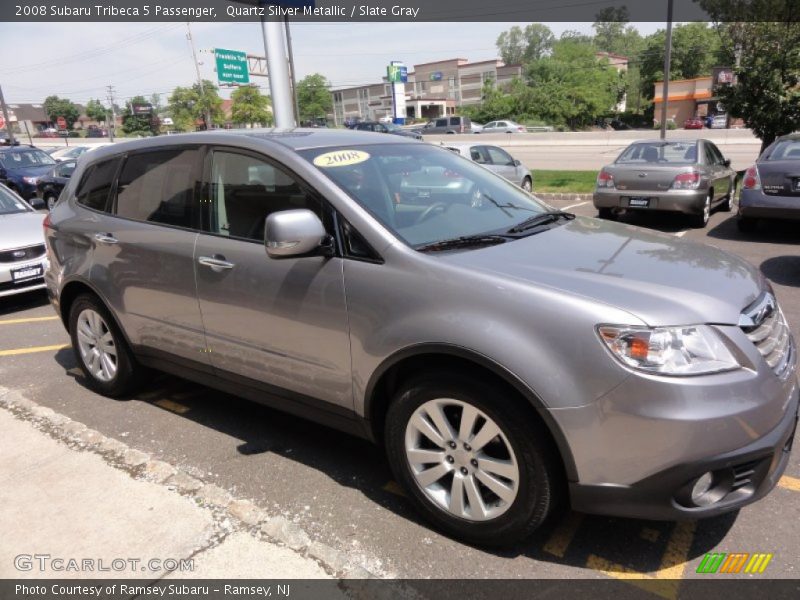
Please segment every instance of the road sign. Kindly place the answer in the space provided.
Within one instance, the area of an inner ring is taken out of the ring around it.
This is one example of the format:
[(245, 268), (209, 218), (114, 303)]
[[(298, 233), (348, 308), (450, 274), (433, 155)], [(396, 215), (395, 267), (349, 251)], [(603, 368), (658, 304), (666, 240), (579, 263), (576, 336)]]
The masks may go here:
[(66, 120), (63, 116), (59, 116), (57, 119), (57, 124), (59, 129), (62, 130), (66, 130), (67, 126), (67, 124)]
[(215, 56), (217, 75), (219, 84), (249, 84), (249, 72), (246, 53), (239, 51), (215, 48)]

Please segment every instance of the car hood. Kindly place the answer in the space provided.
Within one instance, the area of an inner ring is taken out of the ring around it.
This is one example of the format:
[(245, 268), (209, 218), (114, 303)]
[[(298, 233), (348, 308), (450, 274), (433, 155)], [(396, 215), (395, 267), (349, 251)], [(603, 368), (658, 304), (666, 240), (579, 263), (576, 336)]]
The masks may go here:
[(737, 324), (741, 311), (759, 296), (766, 285), (759, 271), (742, 259), (711, 246), (687, 242), (668, 235), (632, 226), (579, 217), (567, 223), (528, 237), (494, 246), (443, 255), (443, 259), (467, 268), (527, 282), (535, 286), (545, 286), (588, 298), (627, 311), (652, 326), (704, 323)]
[(396, 131), (392, 131), (389, 133), (396, 135), (407, 137), (411, 137), (415, 138), (420, 135), (420, 131), (414, 130), (400, 130)]
[(43, 222), (45, 215), (41, 213), (33, 212), (23, 212), (25, 213), (5, 214), (7, 215), (0, 214), (0, 250), (35, 245), (44, 243)]

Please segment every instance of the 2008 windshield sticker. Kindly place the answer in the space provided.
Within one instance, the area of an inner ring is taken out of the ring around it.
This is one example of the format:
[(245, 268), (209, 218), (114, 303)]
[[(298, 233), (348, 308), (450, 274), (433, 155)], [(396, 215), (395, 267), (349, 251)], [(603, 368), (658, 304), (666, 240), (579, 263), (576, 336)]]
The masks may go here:
[(325, 153), (318, 156), (313, 160), (313, 164), (318, 167), (328, 168), (353, 165), (361, 163), (366, 161), (370, 158), (370, 154), (362, 151), (349, 149), (350, 150), (341, 150)]

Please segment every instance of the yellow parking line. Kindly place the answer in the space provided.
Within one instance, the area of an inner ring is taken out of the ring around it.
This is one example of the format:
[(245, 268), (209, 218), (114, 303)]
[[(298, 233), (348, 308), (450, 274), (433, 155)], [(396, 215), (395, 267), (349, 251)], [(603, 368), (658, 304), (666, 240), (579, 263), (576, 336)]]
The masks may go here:
[(559, 558), (563, 558), (579, 527), (583, 519), (583, 515), (579, 513), (571, 513), (562, 520), (543, 547), (544, 551)]
[(393, 494), (405, 497), (405, 494), (401, 487), (395, 481), (391, 480), (385, 484), (382, 488), (383, 490)]
[(783, 475), (778, 483), (779, 486), (793, 491), (800, 491), (800, 479)]
[(37, 347), (21, 348), (9, 350), (0, 350), (0, 357), (6, 356), (10, 356), (34, 353), (58, 350), (69, 347), (69, 344), (57, 344), (59, 345), (41, 346)]
[(58, 320), (58, 316), (52, 316), (48, 317), (42, 317), (24, 318), (16, 319), (0, 320), (0, 325), (7, 325), (25, 323), (38, 322), (47, 321)]
[(184, 414), (190, 410), (190, 408), (177, 402), (167, 399), (161, 399), (153, 402), (153, 404), (177, 414)]

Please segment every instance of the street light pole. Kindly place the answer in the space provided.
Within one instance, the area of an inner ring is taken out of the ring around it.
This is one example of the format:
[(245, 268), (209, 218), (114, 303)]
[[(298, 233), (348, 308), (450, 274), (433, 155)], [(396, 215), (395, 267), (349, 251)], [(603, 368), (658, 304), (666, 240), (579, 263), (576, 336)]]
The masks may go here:
[(293, 103), (295, 123), (299, 124), (300, 119), (298, 98), (297, 94), (296, 85), (295, 67), (294, 62), (291, 35), (289, 21), (289, 17), (285, 15), (285, 21), (284, 19), (287, 46), (288, 52), (289, 68), (291, 79), (291, 87)]
[(0, 106), (2, 109), (3, 116), (8, 134), (8, 139), (11, 146), (15, 145), (15, 139), (11, 122), (9, 116), (8, 110), (2, 93), (2, 89), (0, 86)]
[(661, 118), (660, 137), (662, 140), (666, 139), (666, 126), (669, 85), (671, 65), (672, 39), (673, 0), (668, 0), (667, 25), (665, 46), (664, 77), (662, 92)]
[(264, 46), (269, 77), (269, 82), (276, 127), (281, 128), (291, 128), (296, 126), (293, 111), (293, 105), (288, 68), (284, 30), (280, 21), (272, 20), (267, 20), (262, 16), (261, 21)]
[[(200, 94), (202, 103), (205, 99), (205, 95), (203, 82), (198, 62), (195, 48), (191, 32), (190, 23), (187, 21), (187, 32), (188, 30), (187, 38), (190, 43), (192, 54), (197, 76)], [(206, 107), (204, 118), (207, 130), (211, 129), (212, 126), (210, 110)]]

